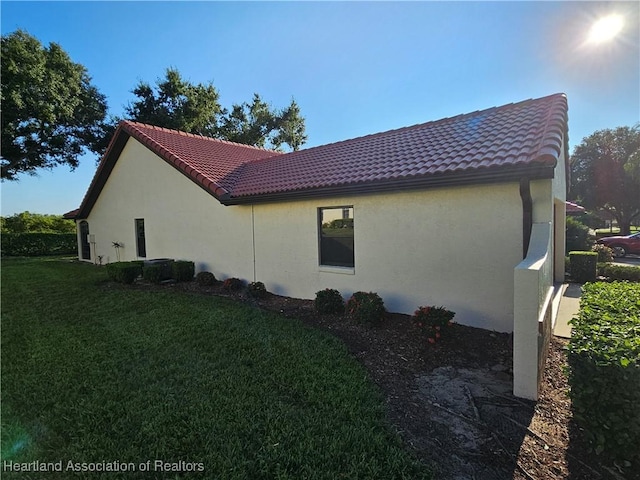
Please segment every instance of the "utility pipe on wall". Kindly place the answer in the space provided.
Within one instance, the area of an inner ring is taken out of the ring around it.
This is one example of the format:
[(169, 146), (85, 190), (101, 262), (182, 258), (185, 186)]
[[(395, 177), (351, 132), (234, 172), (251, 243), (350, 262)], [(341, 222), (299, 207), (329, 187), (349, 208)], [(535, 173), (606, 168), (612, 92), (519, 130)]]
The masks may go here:
[(523, 212), (523, 259), (526, 258), (529, 247), (531, 236), (533, 221), (533, 203), (530, 188), (530, 180), (527, 178), (521, 178), (519, 191), (522, 202)]

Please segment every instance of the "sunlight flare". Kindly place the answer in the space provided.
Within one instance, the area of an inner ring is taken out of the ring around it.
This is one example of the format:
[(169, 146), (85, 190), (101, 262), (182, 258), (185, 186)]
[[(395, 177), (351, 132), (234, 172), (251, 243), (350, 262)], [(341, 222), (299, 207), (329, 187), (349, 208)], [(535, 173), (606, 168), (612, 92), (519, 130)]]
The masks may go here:
[(591, 44), (599, 44), (611, 40), (621, 31), (624, 24), (623, 17), (617, 14), (612, 14), (598, 19), (592, 26), (588, 35), (587, 42)]

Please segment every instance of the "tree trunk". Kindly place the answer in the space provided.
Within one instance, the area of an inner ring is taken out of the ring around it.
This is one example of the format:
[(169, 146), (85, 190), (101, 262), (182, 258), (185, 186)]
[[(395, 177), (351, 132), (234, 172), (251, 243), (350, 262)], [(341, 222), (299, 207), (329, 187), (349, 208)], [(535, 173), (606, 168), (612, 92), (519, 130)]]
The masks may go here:
[(623, 219), (618, 219), (618, 224), (620, 228), (620, 233), (619, 235), (623, 236), (630, 235), (631, 231), (630, 232), (631, 223), (629, 219), (625, 218)]

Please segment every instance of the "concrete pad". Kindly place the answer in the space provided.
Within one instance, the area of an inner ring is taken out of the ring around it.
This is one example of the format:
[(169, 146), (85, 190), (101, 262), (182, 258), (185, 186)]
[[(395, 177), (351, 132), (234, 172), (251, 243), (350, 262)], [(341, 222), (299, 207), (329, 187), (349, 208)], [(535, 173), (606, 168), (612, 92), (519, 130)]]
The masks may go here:
[(569, 283), (563, 290), (562, 296), (560, 298), (556, 320), (553, 330), (554, 335), (564, 338), (571, 338), (571, 327), (568, 323), (572, 318), (576, 317), (579, 311), (581, 291), (581, 284)]

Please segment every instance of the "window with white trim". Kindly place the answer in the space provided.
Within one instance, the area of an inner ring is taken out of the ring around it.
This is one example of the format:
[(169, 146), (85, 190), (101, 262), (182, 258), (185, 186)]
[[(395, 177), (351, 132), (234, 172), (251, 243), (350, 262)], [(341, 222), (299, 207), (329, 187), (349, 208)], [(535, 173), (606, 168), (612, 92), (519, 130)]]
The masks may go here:
[(137, 256), (142, 258), (146, 257), (146, 245), (145, 232), (144, 219), (135, 219), (136, 241), (137, 252)]
[(351, 267), (355, 267), (354, 244), (354, 210), (353, 206), (341, 206), (337, 207), (318, 208), (319, 253), (319, 262), (321, 266)]

